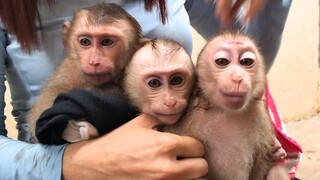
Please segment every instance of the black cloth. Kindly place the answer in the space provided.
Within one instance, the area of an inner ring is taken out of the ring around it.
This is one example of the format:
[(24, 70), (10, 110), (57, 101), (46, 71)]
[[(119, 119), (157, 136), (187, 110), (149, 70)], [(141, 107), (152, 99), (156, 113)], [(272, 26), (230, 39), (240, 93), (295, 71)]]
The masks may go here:
[(53, 106), (42, 113), (36, 124), (36, 136), (40, 143), (49, 144), (62, 144), (67, 142), (60, 137), (66, 127), (69, 120), (75, 120), (83, 118), (92, 124), (97, 130), (100, 135), (106, 134), (116, 128), (132, 119), (138, 115), (136, 109), (123, 99), (106, 95), (102, 95), (81, 89), (74, 89), (69, 92), (60, 94), (55, 100)]

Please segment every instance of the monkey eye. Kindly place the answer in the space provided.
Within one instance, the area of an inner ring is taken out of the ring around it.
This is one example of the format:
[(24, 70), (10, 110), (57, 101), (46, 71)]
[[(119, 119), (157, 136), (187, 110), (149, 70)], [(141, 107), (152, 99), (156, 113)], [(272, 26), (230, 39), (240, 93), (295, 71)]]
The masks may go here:
[(240, 60), (240, 63), (242, 66), (249, 67), (253, 65), (255, 61), (253, 59), (249, 58), (244, 58)]
[(157, 88), (161, 86), (163, 84), (157, 79), (151, 79), (148, 83), (149, 87), (153, 88)]
[(86, 47), (91, 45), (92, 44), (90, 39), (86, 37), (81, 37), (79, 41), (80, 45)]
[(183, 78), (180, 76), (175, 76), (171, 78), (170, 83), (172, 85), (179, 85), (183, 82)]
[(109, 38), (105, 38), (101, 40), (101, 45), (104, 46), (112, 46), (115, 42), (115, 41)]
[(215, 63), (219, 66), (223, 66), (221, 67), (226, 66), (231, 62), (227, 59), (225, 58), (224, 58), (219, 58), (215, 60)]

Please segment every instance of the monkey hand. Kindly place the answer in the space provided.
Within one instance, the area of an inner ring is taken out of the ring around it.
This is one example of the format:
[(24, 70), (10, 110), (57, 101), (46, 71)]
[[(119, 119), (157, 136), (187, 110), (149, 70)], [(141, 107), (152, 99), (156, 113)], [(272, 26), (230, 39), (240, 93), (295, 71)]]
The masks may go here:
[(278, 141), (279, 140), (275, 138), (274, 143), (274, 144), (271, 156), (273, 161), (276, 162), (283, 160), (284, 160), (284, 159), (286, 156), (287, 155), (285, 150), (283, 149), (281, 143)]
[(208, 172), (208, 164), (202, 157), (204, 154), (204, 146), (198, 141), (190, 137), (180, 136), (173, 134), (160, 132), (152, 129), (157, 126), (158, 121), (150, 116), (143, 114), (107, 134), (91, 140), (70, 144), (66, 149), (63, 161), (63, 175), (64, 179), (79, 178), (84, 179), (87, 177), (93, 179), (193, 179), (203, 177)]
[(94, 138), (99, 136), (97, 129), (90, 123), (88, 121), (84, 120), (70, 120), (67, 125), (62, 134), (62, 139), (72, 143), (90, 139)]

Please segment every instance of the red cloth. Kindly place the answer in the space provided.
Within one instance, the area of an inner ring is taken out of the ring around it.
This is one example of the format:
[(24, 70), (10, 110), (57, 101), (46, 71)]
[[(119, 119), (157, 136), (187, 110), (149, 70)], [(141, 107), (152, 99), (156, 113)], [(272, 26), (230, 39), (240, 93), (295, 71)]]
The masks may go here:
[(266, 95), (265, 93), (266, 102), (269, 112), (269, 114), (272, 120), (274, 128), (275, 128), (277, 138), (286, 152), (287, 152), (287, 154), (293, 155), (297, 158), (288, 158), (284, 159), (283, 163), (287, 165), (291, 168), (289, 173), (290, 177), (291, 178), (295, 178), (295, 177), (297, 170), (299, 161), (302, 154), (302, 149), (300, 145), (292, 138), (288, 135), (286, 131), (285, 126), (276, 107), (275, 103), (268, 87), (268, 85), (266, 85)]

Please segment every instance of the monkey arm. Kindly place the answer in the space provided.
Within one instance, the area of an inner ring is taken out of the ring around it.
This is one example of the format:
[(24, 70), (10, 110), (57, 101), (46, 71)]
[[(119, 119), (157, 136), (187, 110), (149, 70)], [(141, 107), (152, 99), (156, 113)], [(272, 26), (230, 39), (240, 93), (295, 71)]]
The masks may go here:
[(76, 89), (66, 93), (60, 94), (56, 99), (52, 107), (43, 112), (37, 122), (36, 127), (36, 135), (39, 141), (39, 142), (47, 144), (62, 144), (66, 142), (61, 136), (69, 121), (79, 119), (85, 119), (95, 127), (100, 135), (104, 134), (111, 131), (116, 128), (135, 117), (139, 113), (124, 100), (106, 95), (99, 95), (83, 89)]

